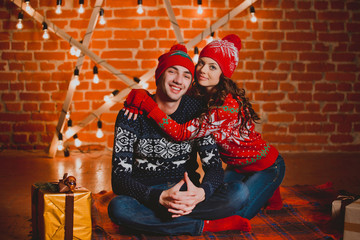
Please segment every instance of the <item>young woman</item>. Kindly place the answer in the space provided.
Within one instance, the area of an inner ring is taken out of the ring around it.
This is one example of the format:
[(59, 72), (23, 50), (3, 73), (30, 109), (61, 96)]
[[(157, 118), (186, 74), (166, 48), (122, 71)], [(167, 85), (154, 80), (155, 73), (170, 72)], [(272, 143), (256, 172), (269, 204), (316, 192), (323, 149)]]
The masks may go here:
[(200, 54), (198, 63), (195, 70), (195, 81), (189, 95), (203, 99), (206, 103), (206, 109), (200, 117), (183, 124), (178, 124), (160, 110), (145, 90), (133, 90), (129, 95), (126, 101), (127, 110), (132, 113), (145, 112), (149, 118), (153, 119), (168, 135), (179, 141), (192, 139), (212, 134), (218, 146), (222, 159), (227, 165), (225, 176), (225, 181), (241, 181), (245, 183), (250, 193), (248, 204), (236, 214), (247, 219), (253, 218), (268, 202), (270, 209), (278, 209), (282, 207), (281, 197), (278, 188), (282, 181), (285, 173), (285, 166), (284, 161), (277, 150), (261, 138), (261, 134), (255, 131), (255, 123), (259, 118), (248, 99), (246, 98), (244, 89), (239, 89), (236, 84), (230, 79), (239, 61), (238, 52), (241, 48), (241, 39), (232, 33), (221, 40), (213, 41), (204, 47)]

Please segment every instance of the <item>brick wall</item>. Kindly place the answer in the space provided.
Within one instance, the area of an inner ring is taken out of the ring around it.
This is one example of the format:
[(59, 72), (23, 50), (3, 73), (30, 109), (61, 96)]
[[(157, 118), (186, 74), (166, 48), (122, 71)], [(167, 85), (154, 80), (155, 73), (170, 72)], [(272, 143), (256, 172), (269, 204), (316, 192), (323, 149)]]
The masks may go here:
[[(280, 151), (311, 152), (354, 152), (360, 150), (360, 79), (359, 72), (360, 32), (360, 2), (355, 0), (258, 0), (255, 4), (258, 23), (249, 22), (248, 10), (239, 14), (220, 29), (215, 31), (215, 37), (220, 38), (230, 33), (238, 34), (243, 39), (243, 48), (240, 54), (241, 61), (233, 77), (247, 92), (262, 120), (258, 127), (264, 138), (276, 146)], [(24, 30), (16, 30), (18, 7), (10, 1), (4, 0), (0, 2), (0, 144), (4, 148), (37, 149), (46, 148), (51, 142), (77, 58), (70, 55), (68, 42), (51, 33), (49, 40), (42, 40), (41, 24), (24, 14)], [(162, 0), (143, 0), (145, 13), (139, 16), (136, 12), (136, 0), (106, 0), (103, 7), (107, 21), (105, 26), (97, 25), (89, 49), (127, 75), (139, 77), (157, 64), (157, 58), (177, 41), (170, 23)], [(100, 84), (92, 84), (92, 68), (95, 64), (86, 56), (80, 75), (81, 84), (77, 87), (71, 107), (71, 117), (74, 125), (103, 104), (103, 96), (116, 89), (123, 89), (126, 85), (99, 66)], [(172, 0), (173, 9), (186, 43), (211, 24), (237, 6), (243, 0), (203, 0), (204, 12), (200, 17), (196, 12), (197, 0)], [(77, 40), (82, 40), (95, 2), (85, 0), (85, 14), (77, 13), (78, 1), (63, 1), (63, 13), (59, 16), (54, 13), (56, 0), (30, 0), (31, 5), (38, 11)], [(112, 148), (114, 121), (122, 103), (118, 103), (101, 116), (105, 137), (99, 140), (95, 136), (96, 120), (77, 133), (85, 145), (100, 145)], [(197, 45), (200, 49), (206, 44), (204, 40)], [(193, 48), (188, 51), (193, 56)], [(155, 88), (153, 82), (149, 88)]]

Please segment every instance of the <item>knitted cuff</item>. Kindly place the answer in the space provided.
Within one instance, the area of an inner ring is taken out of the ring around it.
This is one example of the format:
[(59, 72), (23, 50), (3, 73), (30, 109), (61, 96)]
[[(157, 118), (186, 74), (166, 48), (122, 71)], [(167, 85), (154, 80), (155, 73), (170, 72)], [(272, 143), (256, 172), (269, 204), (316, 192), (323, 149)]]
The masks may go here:
[(141, 108), (140, 109), (148, 113), (150, 113), (154, 108), (158, 107), (157, 103), (149, 96), (146, 96), (142, 102), (141, 104)]
[(167, 119), (168, 116), (156, 105), (155, 109), (154, 107), (149, 113), (148, 111), (148, 118), (150, 118), (154, 120), (154, 121), (158, 123), (162, 123), (163, 121), (163, 119)]

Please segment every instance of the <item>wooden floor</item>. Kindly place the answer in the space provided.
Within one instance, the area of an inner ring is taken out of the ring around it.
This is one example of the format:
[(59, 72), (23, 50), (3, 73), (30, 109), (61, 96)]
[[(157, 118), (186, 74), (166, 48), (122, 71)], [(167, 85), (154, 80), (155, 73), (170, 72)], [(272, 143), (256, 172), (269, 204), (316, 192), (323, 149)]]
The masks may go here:
[[(102, 190), (111, 190), (111, 151), (107, 150), (97, 151), (93, 151), (89, 153), (71, 152), (70, 157), (64, 157), (60, 155), (54, 158), (50, 158), (42, 151), (26, 151), (6, 150), (0, 153), (0, 187), (1, 191), (0, 206), (0, 239), (22, 239), (30, 239), (29, 234), (31, 230), (31, 202), (30, 198), (31, 190), (31, 184), (38, 182), (51, 181), (58, 181), (66, 172), (76, 177), (78, 186), (86, 187), (94, 193), (100, 192)], [(360, 175), (358, 172), (360, 168), (360, 154), (289, 154), (283, 154), (286, 163), (287, 169), (283, 185), (286, 186), (312, 184), (322, 184), (328, 182), (333, 182), (336, 189), (343, 189), (351, 192), (360, 194)]]

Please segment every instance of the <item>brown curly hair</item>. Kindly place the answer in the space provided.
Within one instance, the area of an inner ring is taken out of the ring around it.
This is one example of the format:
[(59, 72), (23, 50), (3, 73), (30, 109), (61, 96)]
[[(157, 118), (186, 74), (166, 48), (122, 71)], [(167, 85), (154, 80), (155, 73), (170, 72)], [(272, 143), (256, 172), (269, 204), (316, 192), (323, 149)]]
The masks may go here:
[(206, 88), (200, 85), (195, 76), (195, 78), (189, 91), (189, 95), (202, 99), (206, 101), (206, 105), (204, 110), (200, 117), (200, 127), (206, 115), (208, 115), (211, 110), (219, 106), (223, 106), (226, 96), (230, 93), (234, 99), (239, 103), (239, 109), (238, 118), (240, 121), (240, 129), (246, 128), (248, 121), (257, 123), (260, 119), (258, 115), (252, 107), (252, 105), (249, 100), (245, 95), (245, 91), (243, 88), (239, 88), (235, 82), (221, 74), (219, 83), (209, 92), (206, 91)]

